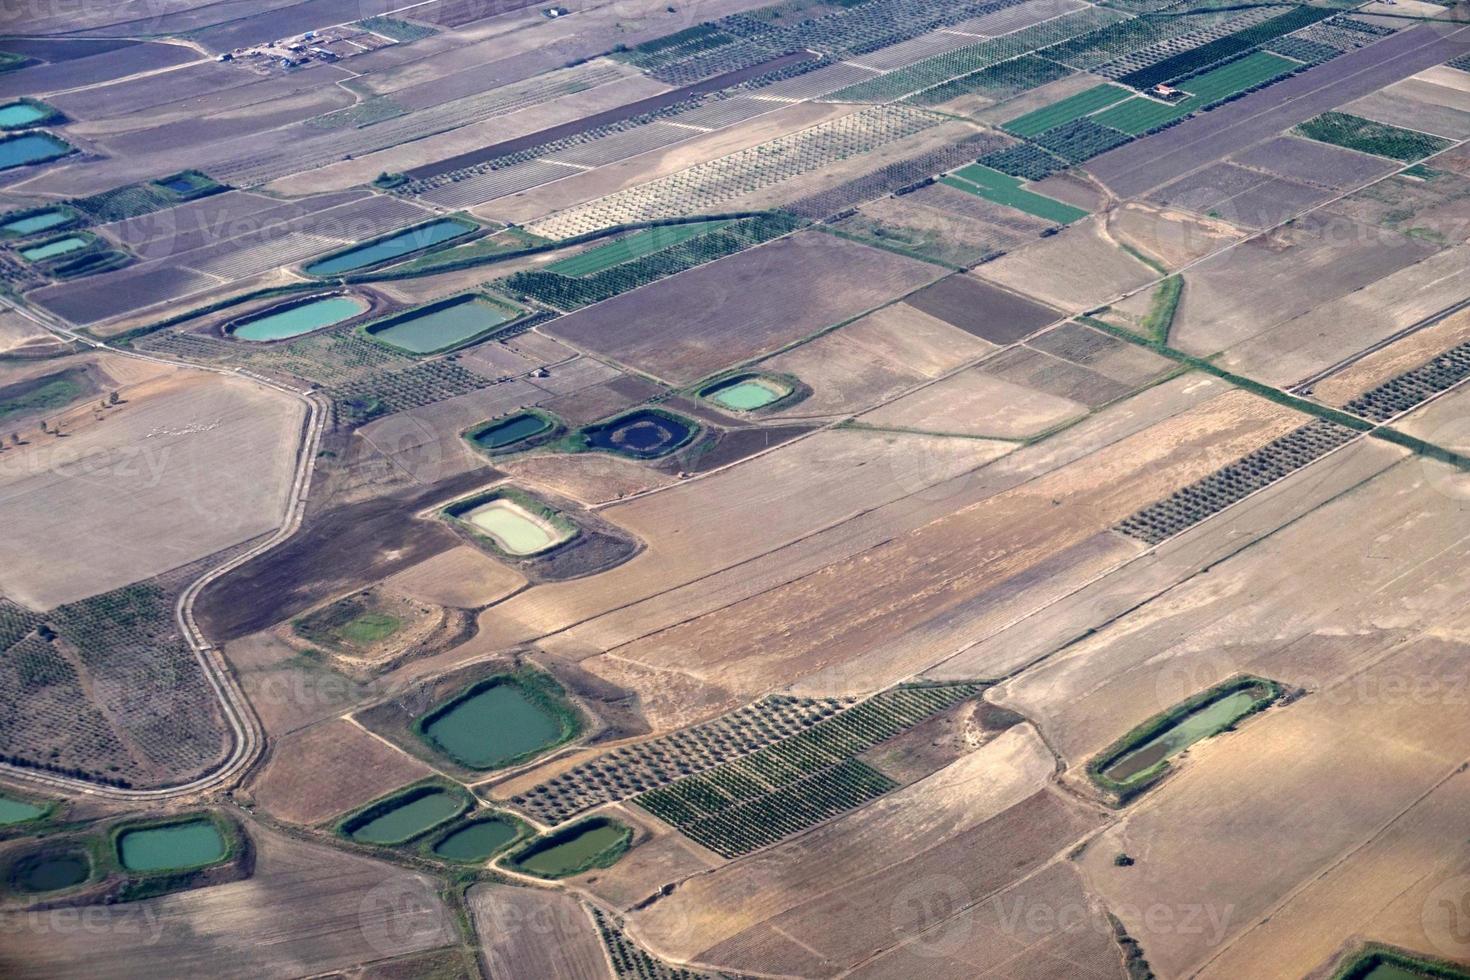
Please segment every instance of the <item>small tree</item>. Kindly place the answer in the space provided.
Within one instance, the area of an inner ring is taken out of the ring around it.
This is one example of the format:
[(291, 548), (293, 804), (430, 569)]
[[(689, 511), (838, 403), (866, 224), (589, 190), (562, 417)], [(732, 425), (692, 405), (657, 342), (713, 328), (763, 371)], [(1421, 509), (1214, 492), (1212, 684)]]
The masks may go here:
[(108, 399), (108, 405), (118, 405), (120, 398), (119, 393), (115, 390), (109, 392)]

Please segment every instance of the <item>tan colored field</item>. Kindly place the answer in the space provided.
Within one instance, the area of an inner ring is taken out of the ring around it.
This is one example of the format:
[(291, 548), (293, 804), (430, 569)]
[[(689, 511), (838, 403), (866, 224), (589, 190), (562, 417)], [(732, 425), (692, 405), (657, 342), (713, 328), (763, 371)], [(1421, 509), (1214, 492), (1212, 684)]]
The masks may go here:
[[(630, 933), (666, 957), (744, 972), (828, 976), (857, 963), (929, 924), (912, 920), (904, 898), (959, 886), (973, 902), (1017, 879), (1086, 832), (1097, 820), (1043, 790), (1052, 770), (1051, 756), (1028, 726), (1012, 730), (932, 776), (812, 832), (683, 883), (673, 894), (629, 916)], [(994, 847), (1003, 835), (1009, 839), (1003, 849)]]
[(1418, 367), (1441, 353), (1470, 339), (1470, 310), (1465, 310), (1444, 319), (1368, 355), (1312, 386), (1312, 397), (1326, 404), (1340, 406), (1362, 393), (1381, 384), (1398, 375)]
[(306, 976), (446, 946), (456, 940), (453, 921), (430, 878), (326, 846), (301, 842), (250, 823), (248, 828), (257, 848), (256, 873), (247, 880), (121, 905), (92, 907), (84, 919), (58, 919), (62, 933), (45, 919), (0, 917), (8, 938), (0, 949), (0, 972), (14, 978), (96, 975), (157, 976), (163, 963), (170, 974), (254, 980), (266, 976)]
[(1127, 253), (1113, 241), (1101, 218), (1094, 217), (1070, 226), (1054, 236), (1029, 245), (976, 268), (975, 275), (1070, 312), (1082, 312), (1138, 288), (1159, 276), (1158, 272)]
[(1195, 261), (1245, 236), (1245, 232), (1222, 220), (1206, 218), (1183, 211), (1139, 202), (1128, 202), (1108, 214), (1109, 232), (1116, 241), (1126, 244), (1172, 271)]
[(782, 586), (609, 651), (609, 655), (658, 668), (673, 668), (754, 693), (813, 674), (834, 690), (859, 690), (887, 684), (932, 665), (957, 648), (956, 617), (982, 593), (1100, 532), (1134, 511), (1301, 423), (1300, 417), (1235, 392), (1122, 442), (1101, 458), (1091, 458), (961, 510), (913, 532)]
[(828, 417), (853, 413), (892, 397), (911, 386), (954, 369), (995, 349), (993, 345), (901, 302), (892, 304), (794, 349), (761, 362), (762, 369), (793, 375), (813, 389), (810, 397), (774, 414), (789, 418)]
[(541, 486), (555, 493), (592, 505), (612, 502), (623, 497), (669, 486), (676, 481), (674, 477), (627, 459), (600, 453), (576, 455), (531, 455), (496, 464), (512, 476), (516, 482)]
[(462, 546), (430, 558), (387, 579), (386, 583), (393, 590), (424, 602), (467, 609), (483, 607), (503, 598), (524, 586), (526, 580), (520, 573), (494, 560), (478, 549)]
[(974, 369), (969, 369), (913, 392), (859, 417), (860, 422), (870, 426), (1003, 439), (1024, 439), (1088, 412), (1085, 405), (993, 377)]
[(258, 805), (273, 818), (302, 826), (314, 826), (357, 808), (404, 785), (430, 775), (430, 768), (346, 720), (329, 720), (274, 741), (270, 757), (251, 783), (250, 791)]
[(611, 980), (612, 975), (591, 916), (573, 896), (540, 888), (480, 883), (468, 892), (468, 901), (481, 948), (481, 962), (490, 977), (555, 978), (559, 980)]
[(29, 444), (7, 452), (0, 462), (0, 521), (10, 528), (0, 546), (0, 592), (39, 609), (88, 596), (172, 569), (276, 528), (281, 523), (304, 414), (302, 403), (249, 381), (184, 370), (173, 370), (121, 392), (125, 403), (106, 412), (104, 421), (81, 425), (64, 437), (31, 435)]

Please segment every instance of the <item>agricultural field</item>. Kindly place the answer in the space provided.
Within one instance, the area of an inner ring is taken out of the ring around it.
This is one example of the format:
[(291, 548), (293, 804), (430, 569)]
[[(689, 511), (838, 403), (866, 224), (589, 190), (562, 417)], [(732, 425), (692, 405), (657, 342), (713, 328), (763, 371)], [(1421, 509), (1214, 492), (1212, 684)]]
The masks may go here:
[(1465, 576), (1470, 510), (1470, 26), (1451, 0), (1206, 3), (1196, 0), (589, 0), (575, 5), (449, 0), (371, 6), (353, 0), (171, 0), (166, 4), (27, 5), (7, 12), (0, 58), (0, 975), (378, 980), (1055, 980), (1397, 980), (1470, 978)]

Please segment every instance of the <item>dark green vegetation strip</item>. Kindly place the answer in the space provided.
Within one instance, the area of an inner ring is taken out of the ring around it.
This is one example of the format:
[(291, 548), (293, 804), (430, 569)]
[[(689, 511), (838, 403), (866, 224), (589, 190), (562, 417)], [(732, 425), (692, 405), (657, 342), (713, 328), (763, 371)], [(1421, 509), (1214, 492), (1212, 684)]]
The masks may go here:
[(856, 755), (900, 733), (979, 691), (978, 685), (902, 687), (886, 691), (795, 736), (780, 741), (736, 761), (638, 796), (634, 801), (702, 845), (728, 858), (772, 844), (894, 789), (897, 785), (888, 777), (855, 759)]
[(1422, 977), (1428, 980), (1470, 980), (1470, 970), (1451, 962), (1377, 943), (1369, 943), (1346, 964), (1332, 975), (1332, 980), (1368, 980), (1378, 971), (1397, 970), (1415, 977)]
[(690, 222), (682, 224), (658, 226), (633, 233), (619, 239), (547, 265), (543, 270), (564, 276), (579, 277), (603, 271), (617, 265), (669, 248), (706, 233), (715, 231), (730, 223), (727, 219), (710, 222)]
[(1024, 143), (979, 157), (977, 162), (1006, 174), (1026, 180), (1039, 180), (1065, 169), (1070, 165), (1065, 160), (1031, 143)]
[(435, 35), (437, 31), (432, 27), (385, 16), (375, 16), (357, 22), (356, 26), (398, 42), (405, 43)]
[(1081, 118), (1049, 130), (1034, 137), (1034, 141), (1046, 150), (1074, 164), (1082, 162), (1130, 141), (1132, 136), (1098, 123), (1089, 118)]
[(1279, 16), (1229, 35), (1180, 53), (1150, 66), (1123, 76), (1120, 80), (1123, 84), (1142, 90), (1176, 79), (1332, 16), (1337, 12), (1328, 8), (1301, 6)]
[(1275, 681), (1252, 675), (1239, 675), (1211, 687), (1183, 701), (1137, 726), (1098, 754), (1087, 766), (1088, 774), (1099, 786), (1113, 794), (1119, 803), (1125, 802), (1158, 782), (1168, 770), (1171, 763), (1167, 758), (1123, 782), (1111, 779), (1103, 773), (1128, 753), (1160, 736), (1191, 715), (1221, 699), (1237, 692), (1258, 688), (1263, 691), (1246, 714), (1257, 713), (1275, 701), (1281, 695), (1281, 688)]
[(503, 292), (533, 299), (565, 311), (574, 310), (746, 249), (789, 233), (799, 226), (799, 220), (779, 213), (742, 219), (699, 234), (666, 248), (581, 276), (560, 274), (549, 269), (518, 272), (489, 285)]
[(1450, 140), (1365, 119), (1345, 113), (1327, 112), (1297, 126), (1296, 132), (1311, 139), (1409, 163), (1428, 157), (1452, 145)]
[(65, 407), (86, 393), (85, 372), (78, 370), (68, 370), (38, 380), (38, 384), (22, 382), (9, 387), (13, 389), (24, 389), (12, 395), (6, 395), (0, 389), (0, 424), (14, 416), (46, 413)]

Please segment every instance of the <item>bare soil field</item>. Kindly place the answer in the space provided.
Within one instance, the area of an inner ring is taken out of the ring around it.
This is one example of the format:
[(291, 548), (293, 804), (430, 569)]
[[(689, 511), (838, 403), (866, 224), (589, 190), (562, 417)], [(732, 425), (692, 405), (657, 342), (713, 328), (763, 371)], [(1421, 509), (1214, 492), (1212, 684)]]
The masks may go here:
[(602, 453), (573, 455), (534, 455), (507, 460), (499, 465), (517, 483), (539, 486), (590, 505), (610, 503), (624, 497), (668, 486), (678, 481), (674, 476), (633, 461)]
[(1061, 318), (1060, 312), (966, 275), (961, 274), (948, 277), (904, 298), (907, 305), (952, 324), (993, 344), (1002, 345), (1014, 342)]
[(901, 397), (859, 417), (859, 422), (876, 427), (1003, 439), (1025, 439), (1087, 412), (1086, 405), (1002, 380), (975, 368), (971, 368)]
[(521, 588), (526, 583), (523, 576), (488, 557), (477, 549), (465, 546), (452, 549), (429, 558), (386, 579), (385, 584), (394, 591), (433, 604), (470, 609), (486, 606)]
[(993, 350), (995, 346), (901, 301), (885, 307), (797, 347), (759, 363), (762, 369), (793, 376), (812, 389), (811, 395), (787, 408), (778, 408), (773, 414), (785, 417), (827, 417), (853, 413), (886, 400), (924, 379), (933, 379)]
[(979, 369), (994, 377), (1091, 407), (1098, 407), (1123, 397), (1136, 385), (1121, 382), (1082, 365), (1026, 345), (1021, 345), (1002, 352), (982, 364)]
[(128, 45), (100, 53), (50, 64), (38, 64), (0, 75), (0, 97), (28, 95), (41, 96), (109, 81), (146, 72), (155, 72), (202, 60), (200, 53), (189, 45), (173, 42), (149, 42)]
[(1396, 376), (1420, 366), (1442, 352), (1470, 340), (1470, 309), (1456, 313), (1365, 356), (1343, 369), (1314, 384), (1311, 393), (1314, 398), (1327, 404), (1340, 407), (1358, 395)]
[(1232, 156), (1231, 160), (1240, 166), (1285, 178), (1319, 185), (1335, 190), (1346, 190), (1365, 184), (1394, 170), (1394, 164), (1381, 158), (1341, 147), (1288, 135), (1265, 141)]
[(99, 907), (89, 914), (95, 928), (73, 930), (62, 944), (50, 928), (32, 929), (23, 921), (6, 923), (11, 934), (0, 957), (5, 974), (14, 977), (46, 977), (99, 971), (116, 978), (155, 974), (161, 962), (188, 974), (238, 978), (316, 974), (444, 946), (455, 941), (453, 920), (428, 877), (321, 845), (301, 842), (251, 823), (247, 826), (256, 847), (256, 868), (250, 879), (133, 903)]
[(176, 369), (121, 391), (122, 404), (63, 428), (63, 436), (28, 434), (28, 443), (6, 453), (0, 473), (0, 518), (13, 528), (0, 548), (0, 591), (38, 609), (99, 593), (175, 568), (277, 528), (283, 517), (305, 410), (298, 401), (248, 381)]
[(871, 689), (927, 667), (952, 652), (964, 608), (987, 590), (1104, 529), (1135, 510), (1300, 424), (1300, 418), (1242, 395), (1223, 398), (1120, 443), (1105, 465), (1074, 465), (960, 511), (888, 543), (777, 588), (617, 648), (609, 654), (656, 668), (673, 668), (755, 693), (806, 676), (820, 677), (835, 690)]
[(699, 267), (675, 277), (622, 295), (549, 323), (545, 329), (556, 336), (647, 373), (675, 383), (687, 383), (790, 344), (824, 328), (875, 308), (943, 274), (939, 268), (817, 232), (805, 232)]
[(1436, 246), (1383, 229), (1372, 228), (1342, 217), (1314, 214), (1290, 226), (1251, 239), (1190, 269), (1171, 339), (1178, 348), (1203, 356), (1230, 348), (1293, 317), (1299, 316), (1419, 261), (1439, 250)]
[(1158, 272), (1118, 247), (1111, 238), (1101, 218), (1094, 217), (1065, 228), (1055, 236), (1036, 242), (977, 268), (972, 274), (1067, 312), (1081, 312), (1128, 292), (1158, 277)]
[(348, 720), (332, 719), (285, 736), (274, 743), (269, 757), (253, 778), (247, 790), (257, 805), (273, 818), (301, 826), (315, 826), (431, 774), (431, 768), (379, 739)]
[(475, 885), (468, 893), (468, 900), (480, 946), (481, 962), (491, 978), (540, 977), (562, 980), (611, 980), (612, 975), (591, 915), (574, 896), (533, 887), (486, 884)]
[(1342, 111), (1372, 120), (1458, 140), (1470, 137), (1470, 93), (1464, 83), (1464, 74), (1445, 66), (1439, 66), (1384, 88), (1373, 94), (1345, 105)]
[(671, 895), (629, 916), (631, 934), (665, 955), (731, 970), (827, 977), (918, 931), (904, 914), (902, 895), (931, 887), (931, 876), (964, 876), (958, 884), (974, 901), (1005, 885), (1081, 836), (1097, 818), (1083, 815), (1043, 789), (1052, 769), (1051, 758), (1033, 731), (1023, 725), (939, 772), (812, 832), (685, 882)]

